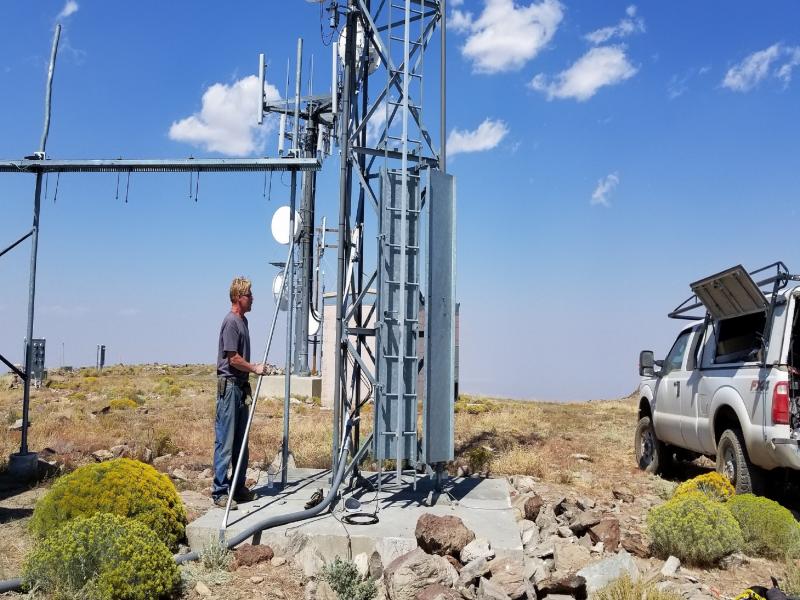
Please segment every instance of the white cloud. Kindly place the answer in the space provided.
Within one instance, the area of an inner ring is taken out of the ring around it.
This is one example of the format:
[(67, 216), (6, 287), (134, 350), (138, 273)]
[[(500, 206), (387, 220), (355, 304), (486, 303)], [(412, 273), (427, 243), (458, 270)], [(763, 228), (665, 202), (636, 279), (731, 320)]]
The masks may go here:
[(481, 73), (494, 73), (519, 69), (532, 59), (549, 43), (556, 31), (563, 17), (563, 9), (559, 0), (543, 0), (526, 5), (518, 6), (511, 0), (485, 0), (485, 7), (476, 20), (470, 14), (455, 10), (451, 18), (456, 28), (468, 33), (467, 40), (461, 50), (463, 55), (472, 62), (474, 71)]
[(529, 84), (532, 89), (545, 93), (550, 101), (554, 98), (573, 98), (579, 101), (584, 101), (590, 98), (602, 87), (620, 83), (632, 77), (637, 73), (638, 69), (629, 62), (623, 47), (619, 46), (605, 46), (592, 48), (569, 68), (555, 76), (552, 80), (543, 74), (537, 74)]
[[(202, 96), (202, 106), (200, 111), (179, 121), (173, 122), (169, 131), (170, 139), (202, 147), (209, 151), (235, 156), (240, 156), (263, 152), (266, 134), (275, 128), (274, 120), (270, 120), (263, 126), (259, 127), (256, 120), (259, 94), (259, 80), (254, 74), (228, 85), (217, 83), (209, 87)], [(272, 101), (280, 99), (280, 95), (276, 87), (270, 84), (265, 84), (265, 98)]]
[(450, 17), (447, 21), (447, 28), (453, 30), (458, 33), (466, 33), (472, 25), (473, 21), (473, 14), (470, 12), (464, 12), (458, 9), (451, 11)]
[(728, 70), (722, 82), (722, 86), (734, 91), (745, 92), (752, 89), (768, 75), (771, 65), (778, 59), (782, 52), (781, 44), (774, 44), (768, 48), (751, 54)]
[(450, 6), (454, 8), (463, 5), (463, 0), (450, 0)]
[(637, 9), (635, 5), (629, 5), (626, 10), (627, 17), (622, 19), (617, 25), (602, 28), (594, 31), (584, 36), (586, 40), (596, 45), (602, 44), (613, 38), (623, 38), (631, 35), (635, 33), (643, 33), (645, 30), (644, 20), (640, 17), (636, 17)]
[(609, 196), (618, 185), (620, 181), (618, 173), (614, 172), (604, 177), (599, 180), (590, 200), (590, 205), (601, 205), (606, 207), (610, 206)]
[(67, 0), (67, 1), (60, 13), (57, 15), (56, 20), (60, 20), (66, 18), (70, 16), (79, 10), (79, 4), (74, 0)]
[(784, 86), (786, 86), (790, 83), (793, 69), (796, 67), (800, 66), (800, 47), (794, 47), (792, 48), (787, 48), (788, 60), (786, 63), (779, 67), (775, 74), (775, 76), (783, 82)]
[(670, 100), (676, 99), (688, 91), (690, 81), (696, 77), (706, 75), (710, 70), (710, 66), (707, 65), (699, 68), (691, 68), (680, 74), (673, 75), (667, 85), (667, 92)]
[(502, 120), (495, 120), (487, 118), (474, 131), (453, 129), (448, 136), (447, 143), (447, 150), (448, 156), (453, 156), (460, 153), (465, 153), (485, 151), (495, 148), (509, 132), (507, 125)]

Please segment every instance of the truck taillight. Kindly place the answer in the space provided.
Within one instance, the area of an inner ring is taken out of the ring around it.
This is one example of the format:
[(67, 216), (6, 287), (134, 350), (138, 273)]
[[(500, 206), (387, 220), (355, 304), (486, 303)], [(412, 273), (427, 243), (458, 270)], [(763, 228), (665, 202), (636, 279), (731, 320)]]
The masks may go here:
[(772, 401), (772, 421), (774, 425), (783, 424), (789, 424), (789, 386), (788, 382), (777, 382), (774, 387)]

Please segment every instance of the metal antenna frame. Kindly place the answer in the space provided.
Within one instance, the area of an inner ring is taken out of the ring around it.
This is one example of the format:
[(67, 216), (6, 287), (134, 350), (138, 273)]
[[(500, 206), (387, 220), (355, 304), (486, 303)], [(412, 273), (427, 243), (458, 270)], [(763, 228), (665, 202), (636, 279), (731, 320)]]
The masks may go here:
[[(374, 453), (378, 468), (378, 489), (382, 486), (385, 450), (394, 449), (394, 482), (402, 486), (405, 462), (417, 468), (417, 374), (422, 364), (417, 352), (419, 302), (422, 298), (420, 263), (420, 217), (423, 205), (420, 176), (422, 167), (445, 168), (445, 58), (444, 1), (431, 0), (347, 0), (341, 112), (337, 119), (341, 157), (339, 226), (337, 268), (334, 418), (332, 457), (334, 472), (340, 455), (339, 440), (346, 414), (356, 415), (350, 446), (360, 448), (359, 414), (362, 405), (361, 382), (365, 378), (374, 391), (375, 413)], [(440, 147), (437, 151), (423, 120), (422, 101), (424, 55), (437, 25), (441, 25), (440, 106)], [(374, 208), (379, 224), (378, 266), (372, 270), (365, 265), (366, 203)], [(394, 430), (382, 432), (389, 442), (377, 435), (378, 420), (384, 418), (384, 410), (393, 413)], [(375, 140), (367, 136), (367, 123), (383, 109), (385, 117)], [(381, 69), (370, 75), (370, 49), (377, 53)], [(377, 296), (371, 306), (366, 303), (372, 283), (377, 281)], [(377, 358), (371, 351), (366, 338), (374, 336)], [(393, 263), (395, 275), (389, 277), (383, 265)], [(363, 32), (364, 41), (357, 57), (357, 36)], [(385, 78), (372, 98), (371, 84)], [(374, 181), (380, 181), (383, 192), (375, 192)]]

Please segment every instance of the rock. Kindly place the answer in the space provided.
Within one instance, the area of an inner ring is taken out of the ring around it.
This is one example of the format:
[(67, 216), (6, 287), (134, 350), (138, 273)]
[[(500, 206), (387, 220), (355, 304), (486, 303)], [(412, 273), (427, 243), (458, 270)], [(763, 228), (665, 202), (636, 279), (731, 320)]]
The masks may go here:
[(544, 597), (540, 600), (574, 600), (572, 596), (564, 594), (550, 594)]
[(481, 577), (476, 596), (477, 600), (510, 600), (510, 597), (504, 592), (502, 588), (489, 580)]
[(369, 574), (369, 556), (365, 553), (360, 553), (353, 558), (353, 563), (358, 573), (361, 580), (365, 580)]
[(167, 465), (172, 456), (171, 454), (166, 454), (161, 456), (158, 456), (152, 459), (152, 465), (157, 468), (163, 470)]
[(535, 520), (535, 523), (539, 528), (542, 539), (543, 538), (556, 533), (559, 524), (551, 507), (542, 507), (538, 515)]
[(316, 576), (324, 566), (326, 562), (324, 557), (317, 548), (312, 545), (305, 545), (299, 553), (294, 556), (294, 560), (298, 566), (302, 569), (305, 576), (308, 577)]
[(381, 556), (377, 551), (373, 551), (368, 560), (368, 574), (370, 579), (375, 580), (380, 580), (383, 574), (384, 568)]
[(126, 444), (119, 444), (121, 445), (111, 446), (110, 451), (116, 458), (123, 457), (131, 457), (132, 453), (131, 452), (131, 448)]
[(573, 536), (573, 531), (567, 526), (560, 526), (557, 531), (559, 536), (563, 538), (569, 538)]
[(539, 543), (540, 539), (539, 532), (538, 528), (534, 527), (527, 529), (522, 532), (521, 540), (524, 547), (534, 545)]
[(601, 523), (601, 516), (599, 513), (592, 511), (584, 511), (577, 514), (572, 520), (569, 525), (570, 529), (576, 534), (581, 534), (591, 527)]
[(390, 600), (415, 600), (416, 593), (428, 586), (437, 583), (447, 587), (452, 587), (457, 580), (458, 574), (451, 564), (442, 556), (426, 554), (420, 547), (393, 560), (385, 569), (383, 575), (383, 580), (386, 586), (387, 595)]
[(140, 458), (142, 462), (149, 464), (153, 462), (154, 457), (153, 452), (150, 448), (144, 447), (141, 451), (141, 456)]
[(518, 490), (520, 494), (525, 494), (529, 493), (534, 492), (536, 486), (536, 482), (532, 477), (528, 476), (515, 476), (513, 482), (513, 486)]
[(614, 498), (626, 503), (633, 503), (635, 498), (633, 492), (628, 488), (621, 486), (616, 486), (612, 488), (612, 494)]
[(415, 597), (415, 600), (462, 600), (462, 595), (454, 590), (454, 589), (443, 586), (440, 584), (433, 584), (428, 586), (427, 586), (418, 592)]
[(114, 454), (108, 450), (98, 450), (92, 453), (92, 457), (98, 462), (102, 462), (114, 459)]
[(263, 582), (264, 581), (264, 577), (260, 576), (253, 576), (251, 577), (250, 578), (250, 582), (254, 584), (259, 584)]
[(327, 581), (322, 580), (317, 583), (315, 591), (313, 597), (316, 600), (338, 600), (338, 596)]
[(515, 599), (523, 597), (528, 589), (528, 581), (525, 577), (524, 564), (519, 561), (508, 557), (495, 559), (489, 562), (489, 570), (491, 574), (491, 582), (501, 588), (510, 598)]
[(524, 570), (526, 579), (535, 584), (550, 578), (551, 572), (546, 561), (539, 558), (525, 557), (524, 562)]
[(475, 534), (465, 526), (460, 518), (453, 516), (437, 516), (426, 512), (419, 518), (415, 530), (415, 535), (419, 547), (431, 554), (459, 556), (466, 545), (475, 539)]
[(649, 558), (651, 554), (648, 546), (641, 535), (637, 533), (631, 533), (621, 541), (622, 548), (626, 551), (640, 558)]
[(273, 567), (280, 567), (284, 565), (287, 561), (285, 557), (279, 556), (274, 556), (271, 560), (270, 562)]
[(612, 552), (616, 551), (620, 542), (620, 526), (617, 518), (609, 516), (605, 516), (596, 524), (589, 527), (588, 532), (593, 542), (597, 543), (602, 542), (606, 550)]
[[(23, 425), (23, 421), (20, 417), (20, 419), (18, 419), (11, 425), (8, 428), (9, 431), (22, 431)], [(29, 422), (29, 428), (30, 426), (30, 420)]]
[(536, 587), (539, 595), (543, 595), (562, 594), (570, 596), (578, 600), (586, 600), (587, 596), (586, 585), (586, 581), (584, 577), (573, 574), (564, 576), (556, 577), (537, 583)]
[(479, 557), (464, 565), (458, 575), (458, 579), (456, 583), (456, 588), (460, 588), (465, 587), (474, 582), (489, 572), (489, 563), (487, 558)]
[(213, 470), (210, 468), (206, 468), (198, 475), (198, 479), (205, 479), (212, 478), (213, 476)]
[(624, 551), (622, 551), (615, 555), (581, 569), (576, 573), (585, 578), (587, 592), (590, 596), (609, 583), (627, 574), (634, 581), (638, 580), (639, 576), (639, 571), (636, 563), (632, 556)]
[(208, 597), (212, 595), (211, 591), (202, 581), (198, 581), (194, 587), (194, 591), (199, 595), (204, 597)]
[(527, 499), (524, 504), (523, 512), (525, 519), (535, 522), (539, 514), (541, 509), (544, 504), (544, 500), (538, 495), (535, 494)]
[(578, 539), (577, 544), (589, 549), (591, 552), (593, 544), (591, 539), (589, 535), (587, 534), (584, 535)]
[(576, 502), (578, 506), (581, 510), (588, 510), (593, 509), (596, 505), (595, 501), (591, 499), (587, 498), (578, 498)]
[(723, 569), (729, 569), (735, 567), (743, 566), (749, 564), (749, 560), (747, 556), (740, 552), (735, 552), (727, 556), (720, 560), (720, 567)]
[(459, 559), (458, 559), (453, 556), (448, 554), (443, 557), (455, 568), (457, 572), (460, 571), (463, 566)]
[(593, 461), (592, 457), (586, 454), (578, 453), (573, 453), (575, 454), (571, 454), (570, 458), (581, 461), (589, 462), (593, 462)]
[(680, 568), (680, 560), (674, 556), (670, 556), (665, 562), (660, 571), (661, 575), (665, 577), (674, 577), (677, 573)]
[(495, 551), (491, 548), (491, 544), (487, 539), (481, 538), (477, 538), (467, 544), (462, 550), (460, 554), (460, 559), (462, 563), (466, 564), (478, 558), (485, 558), (488, 560), (495, 556)]
[(554, 557), (556, 570), (568, 573), (575, 572), (584, 567), (591, 561), (591, 555), (589, 550), (584, 547), (564, 541), (559, 541), (554, 546)]
[(189, 481), (189, 477), (187, 473), (180, 468), (177, 468), (172, 471), (171, 476), (173, 478), (180, 481)]
[(232, 569), (235, 570), (242, 566), (251, 566), (261, 562), (271, 561), (274, 556), (274, 553), (271, 547), (266, 545), (253, 545), (248, 543), (240, 546), (235, 550)]

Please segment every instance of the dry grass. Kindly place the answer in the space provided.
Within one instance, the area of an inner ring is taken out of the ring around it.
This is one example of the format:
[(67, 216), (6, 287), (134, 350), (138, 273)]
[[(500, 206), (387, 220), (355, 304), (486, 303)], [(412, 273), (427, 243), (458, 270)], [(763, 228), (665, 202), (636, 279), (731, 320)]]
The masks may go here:
[[(37, 449), (50, 448), (69, 468), (91, 459), (89, 453), (123, 443), (149, 448), (158, 454), (182, 452), (184, 463), (209, 466), (212, 459), (215, 379), (212, 367), (200, 365), (174, 366), (147, 365), (134, 367), (117, 366), (105, 369), (99, 377), (91, 368), (68, 373), (53, 373), (47, 387), (32, 392), (30, 446)], [(631, 439), (635, 418), (635, 402), (624, 400), (565, 404), (514, 401), (463, 395), (456, 404), (456, 464), (467, 468), (478, 456), (492, 474), (529, 474), (549, 481), (597, 487), (596, 474), (623, 469), (635, 472)], [(330, 465), (331, 413), (320, 408), (313, 398), (306, 403), (292, 404), (290, 445), (299, 466), (322, 468)], [(269, 462), (281, 448), (283, 402), (275, 399), (260, 400), (252, 429), (251, 454), (253, 461)], [(0, 391), (0, 411), (10, 423), (20, 414), (21, 389)], [(19, 432), (0, 438), (0, 461), (17, 448)], [(368, 406), (362, 415), (361, 431), (365, 436), (372, 428), (372, 412)], [(575, 453), (589, 455), (591, 462), (574, 458)], [(134, 409), (130, 399), (140, 405)]]

